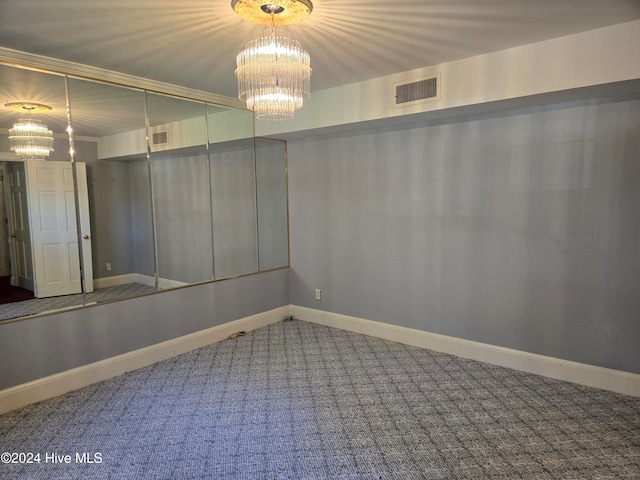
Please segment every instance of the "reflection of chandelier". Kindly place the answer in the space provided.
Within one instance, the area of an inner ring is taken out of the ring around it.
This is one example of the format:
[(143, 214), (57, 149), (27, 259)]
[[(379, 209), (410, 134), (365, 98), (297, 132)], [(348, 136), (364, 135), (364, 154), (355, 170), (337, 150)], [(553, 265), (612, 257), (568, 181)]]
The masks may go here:
[(50, 106), (35, 103), (21, 102), (12, 102), (4, 105), (11, 110), (27, 113), (27, 117), (19, 120), (9, 132), (10, 149), (15, 152), (18, 156), (26, 160), (45, 160), (53, 150), (53, 133), (39, 120), (31, 117), (31, 113), (36, 113), (45, 112), (51, 110)]
[(246, 102), (248, 108), (256, 113), (257, 119), (278, 120), (292, 118), (295, 110), (302, 107), (304, 99), (310, 97), (310, 80), (311, 72), (309, 55), (291, 35), (281, 30), (276, 29), (276, 25), (284, 25), (297, 22), (306, 17), (313, 10), (310, 0), (278, 0), (265, 4), (260, 0), (232, 0), (232, 7), (242, 17), (255, 23), (270, 24), (270, 27), (260, 33), (246, 44), (244, 49), (237, 55), (237, 67), (235, 74), (238, 79), (239, 98)]

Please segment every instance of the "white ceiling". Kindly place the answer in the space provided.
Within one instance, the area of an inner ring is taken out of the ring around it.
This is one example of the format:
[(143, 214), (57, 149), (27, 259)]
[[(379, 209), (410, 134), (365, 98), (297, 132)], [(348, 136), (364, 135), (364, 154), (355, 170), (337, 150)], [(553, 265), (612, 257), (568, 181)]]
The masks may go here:
[[(543, 40), (567, 35), (640, 18), (640, 0), (313, 0), (314, 10), (302, 23), (288, 27), (310, 53), (313, 67), (312, 90), (318, 90)], [(248, 23), (234, 13), (228, 0), (31, 0), (14, 1), (2, 0), (0, 4), (0, 46), (94, 66), (236, 98), (235, 55), (249, 38), (263, 27)]]
[[(287, 27), (310, 53), (313, 68), (312, 91), (346, 84), (616, 24), (640, 19), (640, 0), (313, 0), (314, 11), (303, 23)], [(234, 74), (236, 54), (251, 36), (264, 27), (246, 22), (234, 13), (228, 0), (0, 0), (0, 46), (115, 71), (235, 98), (238, 92)], [(115, 87), (84, 86), (77, 83), (71, 87), (77, 101), (72, 106), (76, 131), (78, 135), (97, 136), (144, 126), (140, 92), (126, 92)], [(54, 106), (54, 111), (41, 117), (56, 132), (64, 131), (66, 123), (64, 81), (34, 72), (22, 72), (0, 65), (0, 101), (34, 101)], [(0, 108), (0, 128), (10, 128), (17, 114)], [(124, 104), (132, 110), (123, 118)], [(188, 115), (194, 109), (185, 107), (183, 114)]]

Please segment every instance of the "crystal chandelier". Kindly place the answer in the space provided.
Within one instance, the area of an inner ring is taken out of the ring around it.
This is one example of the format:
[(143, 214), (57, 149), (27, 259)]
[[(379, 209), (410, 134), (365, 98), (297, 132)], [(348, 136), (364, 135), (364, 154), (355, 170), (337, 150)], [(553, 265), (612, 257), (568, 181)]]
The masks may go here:
[(312, 3), (307, 0), (277, 0), (266, 4), (259, 0), (232, 0), (232, 7), (242, 17), (255, 23), (271, 25), (248, 42), (236, 58), (237, 66), (235, 74), (238, 79), (239, 98), (246, 102), (248, 108), (254, 111), (257, 118), (269, 120), (280, 120), (292, 118), (295, 111), (303, 106), (304, 99), (310, 97), (310, 77), (312, 72), (309, 55), (290, 34), (275, 27), (300, 21), (312, 11)]
[(50, 106), (36, 103), (18, 102), (12, 102), (4, 105), (9, 109), (23, 113), (27, 112), (27, 117), (19, 120), (9, 131), (10, 150), (14, 151), (18, 156), (25, 160), (45, 160), (53, 149), (53, 133), (39, 120), (32, 117), (31, 114), (44, 112), (52, 110)]

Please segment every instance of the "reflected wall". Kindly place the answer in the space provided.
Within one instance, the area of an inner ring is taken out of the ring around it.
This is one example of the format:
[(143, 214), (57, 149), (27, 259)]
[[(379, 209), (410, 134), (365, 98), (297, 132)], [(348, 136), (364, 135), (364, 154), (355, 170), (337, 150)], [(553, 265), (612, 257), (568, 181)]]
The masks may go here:
[(212, 201), (214, 225), (214, 236), (215, 274), (217, 278), (238, 275), (259, 270), (258, 261), (256, 195), (255, 160), (253, 148), (253, 139), (235, 141), (229, 145), (210, 145), (211, 165)]
[[(77, 237), (90, 244), (91, 256), (80, 261), (83, 274), (92, 276), (94, 288), (85, 290), (74, 301), (76, 306), (132, 297), (164, 289), (237, 276), (288, 266), (286, 151), (285, 142), (253, 138), (253, 116), (251, 112), (114, 84), (26, 70), (0, 64), (1, 90), (7, 100), (53, 102), (56, 106), (49, 117), (43, 119), (56, 134), (54, 159), (63, 158), (75, 167), (85, 168), (91, 234)], [(4, 110), (0, 115), (0, 153), (4, 169), (19, 160), (9, 151), (7, 135), (13, 118)], [(19, 317), (58, 309), (47, 306), (17, 313), (0, 303), (0, 320)]]
[[(151, 228), (151, 200), (148, 169), (145, 155), (136, 152), (136, 143), (145, 142), (145, 127), (144, 92), (100, 83), (69, 78), (69, 101), (72, 119), (75, 156), (75, 162), (86, 163), (92, 237), (92, 263), (95, 285), (97, 289), (133, 283), (155, 286), (154, 273), (153, 238)], [(139, 132), (138, 142), (126, 141), (132, 132)]]
[(151, 164), (159, 287), (165, 288), (206, 281), (213, 279), (213, 262), (210, 189), (208, 178), (208, 163), (206, 117), (205, 103), (146, 93), (146, 100), (149, 129), (149, 145)]

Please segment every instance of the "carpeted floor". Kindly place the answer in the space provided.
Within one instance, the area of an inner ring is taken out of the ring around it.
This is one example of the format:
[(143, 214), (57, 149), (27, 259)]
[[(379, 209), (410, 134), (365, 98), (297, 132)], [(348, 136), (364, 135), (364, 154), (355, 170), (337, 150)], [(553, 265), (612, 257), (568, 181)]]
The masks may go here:
[[(0, 465), (0, 477), (15, 479), (89, 478), (96, 479), (352, 479), (640, 479), (640, 398), (615, 394), (296, 320), (278, 323), (72, 393), (0, 416), (0, 452), (39, 453), (40, 463)], [(68, 454), (70, 463), (53, 463), (63, 458)]]

